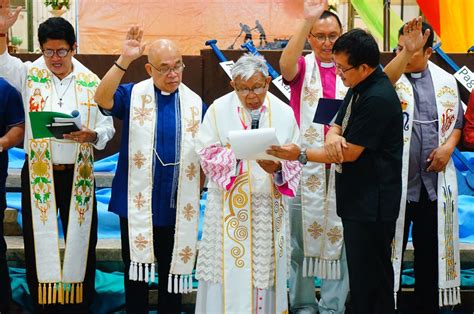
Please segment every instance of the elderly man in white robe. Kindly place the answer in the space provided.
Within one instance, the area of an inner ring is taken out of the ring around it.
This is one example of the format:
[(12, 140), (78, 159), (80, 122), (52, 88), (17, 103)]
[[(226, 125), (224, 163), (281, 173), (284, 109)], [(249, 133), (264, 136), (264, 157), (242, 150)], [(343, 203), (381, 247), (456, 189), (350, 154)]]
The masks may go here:
[(270, 80), (264, 58), (245, 54), (239, 59), (231, 70), (233, 91), (216, 100), (207, 112), (197, 138), (196, 149), (200, 156), (202, 168), (209, 180), (208, 193), (202, 238), (199, 249), (196, 278), (200, 279), (196, 304), (196, 313), (283, 313), (288, 310), (286, 285), (289, 256), (288, 244), (289, 240), (288, 212), (285, 204), (285, 198), (294, 196), (299, 180), (302, 165), (298, 162), (263, 160), (237, 160), (230, 144), (228, 135), (229, 131), (250, 129), (257, 115), (260, 128), (274, 128), (280, 143), (296, 143), (300, 134), (291, 108), (276, 97), (268, 92)]

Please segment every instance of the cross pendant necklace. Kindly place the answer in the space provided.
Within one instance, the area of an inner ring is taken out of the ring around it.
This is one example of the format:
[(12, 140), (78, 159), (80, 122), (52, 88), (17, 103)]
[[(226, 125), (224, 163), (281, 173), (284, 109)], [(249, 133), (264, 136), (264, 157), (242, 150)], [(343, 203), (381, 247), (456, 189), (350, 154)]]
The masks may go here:
[(71, 84), (74, 79), (75, 78), (71, 78), (66, 88), (63, 92), (61, 96), (59, 96), (58, 90), (55, 82), (53, 78), (53, 82), (57, 95), (58, 93), (59, 100), (58, 104), (60, 108), (61, 108), (64, 103), (63, 102), (63, 98), (66, 93), (68, 90)]

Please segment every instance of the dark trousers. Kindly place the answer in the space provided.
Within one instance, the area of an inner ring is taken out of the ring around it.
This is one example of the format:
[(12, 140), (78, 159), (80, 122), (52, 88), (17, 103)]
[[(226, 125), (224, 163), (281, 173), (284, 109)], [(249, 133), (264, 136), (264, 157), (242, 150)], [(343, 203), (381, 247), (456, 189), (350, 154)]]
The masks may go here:
[(438, 303), (438, 242), (437, 219), (437, 201), (430, 201), (426, 190), (423, 185), (421, 192), (419, 202), (407, 202), (405, 220), (405, 224), (404, 243), (403, 250), (405, 250), (408, 239), (409, 226), (412, 224), (412, 237), (414, 250), (415, 299), (415, 306), (414, 313), (425, 314), (429, 314), (438, 313), (439, 306)]
[[(168, 279), (174, 242), (174, 226), (167, 227), (153, 227), (153, 243), (154, 251), (158, 266), (158, 314), (167, 314), (180, 313), (181, 299), (181, 294), (171, 294), (167, 292)], [(129, 280), (130, 255), (128, 225), (128, 219), (120, 218), (122, 250), (122, 257), (124, 264), (124, 277), (126, 300), (126, 309), (127, 313), (148, 313), (148, 283)]]
[[(23, 235), (24, 241), (26, 270), (28, 286), (34, 305), (34, 309), (36, 313), (53, 313), (57, 312), (78, 313), (87, 313), (93, 301), (95, 290), (95, 263), (96, 259), (95, 250), (97, 242), (97, 205), (94, 191), (93, 211), (85, 277), (83, 284), (83, 303), (79, 304), (55, 305), (42, 305), (38, 304), (38, 282), (36, 268), (34, 239), (33, 232), (31, 204), (30, 199), (29, 176), (28, 164), (26, 160), (22, 170), (21, 177), (22, 203)], [(56, 202), (65, 235), (67, 234), (67, 230), (74, 171), (70, 168), (69, 170), (55, 171), (53, 173), (55, 189)]]
[(4, 211), (6, 207), (6, 198), (5, 194), (0, 195), (0, 313), (8, 313), (9, 304), (11, 299), (11, 285), (8, 270), (6, 255), (7, 246), (3, 234), (3, 227)]
[(349, 275), (352, 313), (357, 314), (387, 314), (394, 313), (393, 278), (394, 274), (391, 262), (391, 244), (395, 231), (395, 221), (391, 222), (362, 222), (342, 219), (347, 260)]

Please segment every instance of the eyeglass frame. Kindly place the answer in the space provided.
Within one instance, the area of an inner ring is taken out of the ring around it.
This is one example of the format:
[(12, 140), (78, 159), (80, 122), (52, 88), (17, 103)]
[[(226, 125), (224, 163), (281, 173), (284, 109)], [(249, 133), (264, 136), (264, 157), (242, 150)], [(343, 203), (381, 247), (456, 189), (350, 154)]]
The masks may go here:
[[(43, 49), (41, 50), (44, 57), (51, 58), (55, 56), (53, 55), (57, 55), (60, 58), (65, 58), (69, 53), (69, 52), (73, 50), (72, 48), (67, 48), (69, 49), (63, 48), (59, 48), (61, 49)], [(61, 51), (65, 51), (67, 52), (63, 55), (65, 56), (61, 56), (59, 52)], [(52, 53), (49, 57), (47, 51), (50, 52), (48, 51), (52, 52)]]
[(155, 66), (150, 62), (148, 62), (160, 75), (164, 75), (165, 76), (170, 74), (172, 70), (175, 74), (179, 74), (182, 73), (184, 71), (185, 65), (184, 63), (180, 63), (178, 67), (178, 65), (176, 65), (173, 67), (167, 67), (167, 70), (164, 72), (160, 69)]
[(335, 65), (336, 71), (338, 71), (343, 74), (347, 73), (346, 72), (358, 67), (359, 66), (352, 66), (346, 69), (342, 69), (339, 65)]
[(250, 89), (249, 88), (245, 88), (239, 89), (235, 88), (235, 91), (241, 95), (245, 97), (247, 97), (251, 92), (255, 94), (256, 95), (262, 94), (265, 90), (267, 86), (267, 81), (265, 81), (265, 83), (263, 87), (258, 87)]
[[(330, 41), (328, 42), (333, 43), (341, 36), (339, 35), (325, 35), (321, 34), (317, 35), (313, 34), (310, 30), (309, 34), (315, 38), (319, 43), (325, 43), (323, 42)], [(333, 36), (335, 36), (335, 37), (332, 41), (331, 38), (329, 38)], [(321, 40), (322, 39), (324, 40)]]

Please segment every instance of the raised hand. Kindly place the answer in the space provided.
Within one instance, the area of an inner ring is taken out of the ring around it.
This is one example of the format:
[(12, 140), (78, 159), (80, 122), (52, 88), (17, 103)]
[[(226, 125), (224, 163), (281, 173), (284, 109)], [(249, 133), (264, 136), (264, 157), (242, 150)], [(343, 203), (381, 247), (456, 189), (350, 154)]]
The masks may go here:
[(405, 49), (410, 53), (414, 53), (422, 49), (426, 42), (430, 34), (430, 30), (428, 29), (422, 34), (422, 18), (418, 17), (413, 19), (404, 25), (403, 30), (403, 34), (399, 39), (401, 46)]
[(307, 20), (315, 20), (321, 16), (324, 11), (328, 9), (328, 1), (326, 0), (304, 0), (304, 18)]
[(123, 44), (122, 57), (123, 58), (130, 62), (134, 60), (139, 58), (143, 53), (146, 47), (146, 43), (142, 43), (143, 30), (140, 26), (135, 25), (130, 27), (127, 33), (126, 38)]
[(22, 7), (18, 6), (13, 12), (10, 8), (10, 1), (8, 0), (0, 0), (0, 33), (7, 33), (10, 28), (16, 21), (21, 11)]

